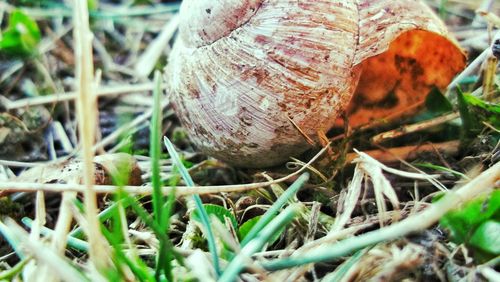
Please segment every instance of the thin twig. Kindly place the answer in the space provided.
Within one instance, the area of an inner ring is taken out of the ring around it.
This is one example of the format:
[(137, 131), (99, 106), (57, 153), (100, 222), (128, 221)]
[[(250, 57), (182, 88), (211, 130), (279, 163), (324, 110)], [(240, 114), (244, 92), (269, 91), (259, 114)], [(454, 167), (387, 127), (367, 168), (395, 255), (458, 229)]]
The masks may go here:
[[(55, 103), (76, 100), (79, 94), (75, 91), (76, 92), (57, 93), (49, 95), (35, 97), (22, 99), (10, 102), (6, 104), (6, 109), (11, 110), (19, 108), (23, 108), (31, 106)], [(95, 95), (100, 97), (105, 96), (114, 96), (131, 93), (140, 92), (151, 91), (153, 88), (153, 83), (149, 82), (140, 84), (109, 86), (100, 88), (95, 91)]]
[[(404, 116), (404, 115), (408, 113), (415, 112), (420, 108), (423, 107), (425, 101), (423, 101), (411, 105), (393, 112), (392, 112), (386, 116), (375, 119), (366, 124), (363, 125), (358, 128), (358, 130), (365, 130), (375, 128), (392, 122), (398, 117)], [(336, 136), (335, 138), (340, 138)]]
[[(197, 186), (193, 187), (179, 186), (175, 188), (176, 195), (183, 196), (197, 194), (208, 194), (224, 192), (240, 192), (257, 189), (286, 181), (298, 175), (307, 169), (327, 150), (328, 146), (320, 151), (305, 165), (298, 170), (284, 177), (271, 181), (255, 183), (234, 185), (208, 186)], [(75, 192), (85, 192), (85, 186), (78, 184), (49, 184), (43, 183), (13, 182), (0, 182), (0, 191), (15, 192), (33, 192), (41, 190), (45, 191), (58, 192), (74, 191)], [(124, 186), (123, 188), (125, 192), (136, 195), (150, 195), (152, 191), (151, 186)], [(97, 193), (114, 193), (118, 191), (120, 187), (111, 185), (95, 185), (93, 190)], [(174, 187), (162, 187), (162, 192), (166, 195), (174, 191)]]
[(288, 119), (292, 124), (299, 132), (304, 138), (309, 145), (313, 146), (315, 145), (315, 142), (299, 127), (293, 120), (293, 119), (288, 116), (287, 117)]
[[(258, 189), (283, 182), (293, 177), (297, 173), (272, 181), (247, 184), (213, 186), (197, 186), (193, 187), (183, 186), (179, 186), (175, 188), (176, 195), (183, 196), (198, 194), (202, 195), (225, 192), (242, 192), (250, 190)], [(17, 192), (34, 192), (38, 191), (59, 192), (74, 192), (83, 193), (86, 189), (84, 185), (78, 184), (62, 184), (42, 183), (20, 182), (2, 182), (0, 185), (0, 191)], [(123, 191), (133, 195), (151, 195), (152, 191), (152, 187), (148, 184), (143, 186), (123, 186)], [(101, 194), (115, 193), (120, 190), (118, 186), (110, 185), (95, 185), (94, 190), (96, 193)], [(175, 189), (172, 187), (162, 187), (162, 193), (166, 195), (170, 194)]]
[[(384, 163), (398, 162), (402, 159), (408, 160), (415, 159), (420, 154), (427, 152), (434, 152), (437, 150), (444, 153), (448, 155), (456, 155), (459, 150), (460, 141), (448, 141), (448, 142), (429, 144), (417, 145), (413, 145), (400, 147), (388, 148), (384, 150), (377, 150), (363, 151), (367, 154), (381, 162)], [(354, 153), (349, 153), (346, 157), (346, 163), (349, 163), (356, 158), (357, 158), (358, 154)]]
[(453, 120), (459, 117), (459, 113), (453, 113), (442, 116), (436, 118), (413, 124), (405, 125), (400, 128), (381, 133), (376, 135), (371, 138), (371, 142), (375, 143), (379, 143), (386, 140), (395, 138), (403, 136), (412, 133), (430, 128)]

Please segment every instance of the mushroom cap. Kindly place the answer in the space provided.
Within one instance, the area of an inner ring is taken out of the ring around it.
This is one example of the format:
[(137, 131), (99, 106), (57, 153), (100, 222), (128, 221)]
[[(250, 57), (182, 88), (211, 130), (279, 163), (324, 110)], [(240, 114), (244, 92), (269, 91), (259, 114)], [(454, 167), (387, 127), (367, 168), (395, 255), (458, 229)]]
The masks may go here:
[[(278, 164), (311, 148), (304, 135), (317, 140), (317, 132), (325, 132), (334, 126), (339, 115), (348, 110), (351, 124), (358, 125), (378, 117), (373, 108), (386, 100), (389, 94), (396, 98), (396, 107), (404, 108), (422, 100), (434, 85), (442, 89), (465, 64), (465, 57), (453, 40), (448, 37), (446, 29), (439, 19), (421, 1), (341, 0), (306, 0), (302, 1), (268, 0), (214, 0), (210, 1), (184, 0), (180, 12), (181, 19), (179, 36), (175, 43), (166, 68), (166, 77), (169, 97), (193, 143), (205, 153), (234, 165), (246, 167), (265, 167)], [(385, 105), (380, 111), (388, 109)]]

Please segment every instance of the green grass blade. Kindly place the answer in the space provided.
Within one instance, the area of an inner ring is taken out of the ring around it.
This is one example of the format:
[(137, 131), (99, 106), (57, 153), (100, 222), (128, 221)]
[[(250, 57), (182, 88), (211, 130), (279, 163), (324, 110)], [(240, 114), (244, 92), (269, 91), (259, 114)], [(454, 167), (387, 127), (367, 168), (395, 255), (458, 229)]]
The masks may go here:
[(4, 271), (0, 272), (0, 281), (17, 281), (13, 279), (15, 278), (14, 277), (21, 273), (21, 272), (26, 264), (31, 260), (31, 258), (28, 258), (24, 259), (19, 262), (11, 268)]
[(255, 238), (259, 233), (276, 215), (279, 211), (297, 192), (309, 179), (309, 173), (304, 173), (279, 197), (276, 201), (266, 212), (247, 234), (243, 240), (242, 239), (241, 245), (244, 246), (249, 242)]
[[(219, 259), (216, 248), (215, 239), (209, 219), (208, 215), (199, 196), (200, 195), (193, 195), (193, 199), (194, 201), (202, 223), (205, 229), (207, 239), (208, 243), (208, 247), (211, 254), (214, 266), (214, 269), (218, 277), (220, 274), (220, 268)], [(173, 145), (168, 138), (164, 137), (164, 143), (172, 160), (173, 164), (175, 164), (178, 169), (181, 176), (186, 183), (186, 185), (191, 187), (195, 186), (194, 182), (182, 162), (180, 158)]]
[[(290, 268), (312, 263), (316, 263), (328, 261), (331, 261), (350, 254), (362, 248), (371, 246), (387, 239), (386, 237), (390, 237), (390, 234), (386, 233), (383, 229), (378, 229), (358, 236), (345, 239), (335, 244), (328, 244), (322, 249), (316, 250), (300, 256), (274, 260), (263, 263), (262, 266), (269, 271), (273, 271)], [(380, 236), (375, 236), (372, 234), (380, 234)]]
[(159, 163), (161, 154), (161, 131), (162, 113), (160, 97), (161, 97), (161, 76), (159, 71), (156, 71), (154, 75), (154, 83), (155, 85), (153, 93), (153, 110), (150, 129), (150, 149), (152, 190), (153, 188), (152, 199), (154, 219), (157, 223), (161, 223), (161, 209), (163, 205), (163, 195), (161, 189), (160, 167)]
[[(161, 81), (161, 75), (159, 71), (156, 71), (154, 75), (154, 82), (155, 86), (153, 92), (153, 111), (151, 120), (150, 135), (150, 152), (151, 162), (152, 184), (153, 194), (152, 192), (153, 214), (155, 220), (160, 227), (163, 225), (162, 222), (169, 222), (162, 219), (163, 214), (162, 209), (164, 205), (164, 197), (161, 188), (162, 184), (160, 174), (161, 142), (161, 131), (162, 119), (161, 96), (162, 92)], [(155, 277), (159, 281), (162, 270), (168, 280), (172, 282), (172, 277), (170, 261), (167, 257), (167, 255), (170, 251), (167, 244), (160, 240), (160, 248), (158, 252)], [(165, 229), (161, 228), (166, 234), (168, 231), (168, 227), (164, 226)]]
[(447, 15), (447, 5), (448, 0), (440, 0), (439, 7), (439, 14), (441, 18), (441, 19), (445, 20)]
[[(158, 239), (160, 243), (160, 249), (158, 252), (158, 254), (155, 275), (155, 279), (158, 281), (161, 274), (162, 273), (158, 270), (165, 271), (164, 264), (159, 263), (170, 263), (170, 261), (167, 262), (163, 261), (166, 257), (161, 255), (163, 253), (161, 247), (168, 252), (172, 252), (174, 253), (172, 244), (166, 234), (165, 230), (161, 229), (160, 225), (156, 222), (144, 208), (136, 201), (132, 200), (130, 206), (134, 211), (148, 227), (152, 229)], [(130, 198), (128, 199), (133, 199), (133, 197), (129, 195), (125, 196)], [(172, 268), (167, 268), (168, 271)], [(165, 275), (168, 275), (166, 271)]]
[[(142, 282), (143, 281), (152, 282), (156, 281), (154, 277), (150, 274), (147, 267), (141, 260), (134, 256), (130, 256), (126, 255), (123, 249), (121, 242), (115, 238), (112, 233), (107, 230), (104, 226), (101, 226), (102, 233), (111, 245), (114, 251), (114, 261), (126, 264), (135, 275), (138, 280)], [(122, 266), (117, 265), (117, 270)], [(135, 261), (136, 262), (132, 261), (132, 258), (136, 258)]]
[[(121, 204), (124, 209), (128, 208), (130, 204), (128, 200), (125, 198), (112, 204), (108, 207), (100, 212), (98, 216), (101, 223), (111, 218), (116, 211), (117, 213), (117, 210), (120, 204)], [(69, 234), (69, 236), (76, 238), (81, 238), (83, 235), (83, 230), (80, 226), (72, 230)]]
[[(164, 205), (162, 209), (162, 213), (160, 225), (161, 230), (165, 230), (167, 231), (165, 235), (167, 240), (170, 242), (170, 237), (168, 231), (170, 228), (170, 219), (174, 206), (176, 197), (175, 196), (175, 188), (168, 196), (167, 201)], [(168, 281), (173, 281), (171, 260), (172, 260), (171, 250), (166, 246), (160, 246), (160, 249), (165, 250), (160, 256), (162, 263), (163, 261), (164, 269), (165, 276)]]
[(329, 274), (322, 279), (322, 282), (332, 282), (341, 281), (346, 275), (353, 266), (356, 265), (367, 252), (370, 248), (366, 248), (358, 251), (350, 257), (333, 272)]
[(446, 167), (437, 165), (430, 163), (416, 163), (415, 166), (417, 166), (425, 168), (433, 169), (435, 170), (447, 172), (464, 179), (470, 180), (470, 178), (466, 175), (460, 172), (450, 169)]
[(225, 282), (236, 281), (239, 274), (245, 266), (245, 263), (250, 256), (261, 250), (274, 234), (284, 226), (290, 223), (298, 213), (300, 209), (300, 205), (296, 204), (292, 204), (267, 224), (252, 240), (248, 242), (246, 246), (242, 248), (241, 252), (232, 260), (220, 278), (219, 282)]
[[(125, 206), (125, 204), (131, 208), (137, 215), (153, 232), (157, 237), (160, 242), (164, 242), (169, 248), (171, 256), (172, 256), (178, 261), (179, 265), (184, 266), (184, 259), (174, 248), (165, 231), (151, 216), (142, 206), (136, 198), (130, 195), (124, 190), (117, 190), (116, 195), (120, 202)], [(83, 205), (77, 198), (74, 202), (79, 211), (85, 213)], [(112, 216), (112, 210), (110, 210), (107, 215), (110, 219)], [(117, 207), (115, 207), (113, 212), (117, 212)]]
[(123, 190), (116, 191), (120, 198), (121, 197), (130, 203), (130, 207), (139, 217), (155, 234), (160, 242), (164, 241), (171, 251), (171, 252), (176, 259), (180, 265), (184, 265), (183, 257), (174, 250), (173, 246), (166, 233), (161, 227), (150, 215), (141, 205), (138, 200), (131, 196)]
[[(89, 247), (87, 242), (74, 237), (68, 235), (67, 238), (67, 242), (68, 246), (80, 251), (87, 252)], [(55, 231), (44, 226), (42, 226), (40, 230), (41, 234), (45, 236), (52, 236), (54, 232)], [(23, 224), (31, 229), (32, 228), (33, 220), (27, 217), (23, 217), (21, 220)]]

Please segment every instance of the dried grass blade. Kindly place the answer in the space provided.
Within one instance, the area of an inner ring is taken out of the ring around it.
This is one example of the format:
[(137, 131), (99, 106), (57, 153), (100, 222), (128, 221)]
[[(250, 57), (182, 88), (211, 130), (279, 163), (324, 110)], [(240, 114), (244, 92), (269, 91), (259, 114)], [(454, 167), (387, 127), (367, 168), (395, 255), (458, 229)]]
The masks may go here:
[(342, 230), (344, 226), (348, 221), (350, 219), (351, 215), (355, 208), (361, 193), (361, 189), (363, 178), (364, 178), (363, 173), (358, 164), (355, 169), (353, 177), (351, 181), (346, 189), (347, 193), (343, 202), (342, 212), (336, 215), (336, 219), (334, 225), (329, 234), (333, 234), (338, 232)]
[(95, 85), (93, 79), (93, 73), (92, 34), (90, 30), (89, 23), (87, 0), (75, 0), (73, 9), (74, 11), (73, 19), (74, 23), (74, 41), (77, 88), (78, 95), (77, 104), (78, 119), (84, 166), (84, 183), (86, 187), (84, 194), (85, 210), (88, 227), (88, 236), (90, 247), (89, 253), (91, 262), (99, 269), (104, 268), (107, 263), (107, 258), (99, 225), (96, 197), (93, 185), (94, 183), (93, 146), (95, 135), (95, 128), (97, 113), (97, 100), (95, 94)]
[(465, 202), (483, 193), (490, 191), (496, 187), (500, 187), (500, 163), (496, 163), (471, 181), (455, 190), (451, 191), (446, 194), (438, 201), (425, 210), (389, 226), (366, 233), (355, 237), (351, 237), (334, 244), (317, 249), (304, 253), (299, 257), (293, 257), (271, 261), (261, 264), (268, 270), (277, 270), (307, 264), (333, 260), (357, 250), (380, 242), (393, 240), (406, 235), (423, 230), (436, 223), (444, 214)]

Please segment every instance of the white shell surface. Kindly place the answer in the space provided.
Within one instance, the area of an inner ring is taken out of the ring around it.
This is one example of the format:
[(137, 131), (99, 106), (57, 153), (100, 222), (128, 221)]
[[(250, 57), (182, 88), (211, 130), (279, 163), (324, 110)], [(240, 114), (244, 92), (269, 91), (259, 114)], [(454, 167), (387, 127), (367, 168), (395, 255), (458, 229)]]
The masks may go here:
[(333, 126), (337, 117), (345, 110), (357, 86), (362, 70), (362, 62), (368, 58), (386, 51), (393, 40), (402, 33), (414, 29), (422, 29), (437, 33), (444, 33), (444, 28), (420, 1), (408, 0), (393, 1), (371, 0), (251, 0), (244, 1), (231, 0), (184, 0), (181, 9), (181, 22), (179, 36), (170, 55), (166, 71), (168, 93), (181, 121), (197, 147), (206, 153), (234, 165), (250, 167), (264, 167), (282, 163), (291, 156), (296, 156), (309, 148), (304, 134), (316, 141), (319, 130), (325, 132)]
[[(201, 40), (199, 34), (204, 34), (203, 27), (191, 27), (191, 31), (201, 28), (201, 32), (186, 32), (183, 28), (171, 55), (167, 71), (168, 86), (175, 106), (194, 143), (205, 152), (233, 164), (247, 166), (268, 166), (282, 162), (292, 155), (298, 155), (308, 148), (304, 137), (293, 124), (290, 119), (306, 134), (314, 138), (319, 130), (328, 130), (334, 122), (337, 115), (347, 104), (357, 80), (358, 72), (352, 69), (355, 48), (357, 24), (356, 6), (349, 1), (263, 1), (249, 19), (226, 35), (204, 45), (200, 45)], [(182, 9), (181, 17), (190, 18), (191, 9)], [(184, 1), (189, 3), (210, 1)]]
[(235, 29), (246, 23), (255, 13), (263, 0), (195, 0), (193, 1), (184, 1), (181, 7), (180, 13), (182, 18), (179, 29), (183, 40), (186, 46), (193, 47), (200, 47), (210, 44), (223, 37), (227, 36)]

